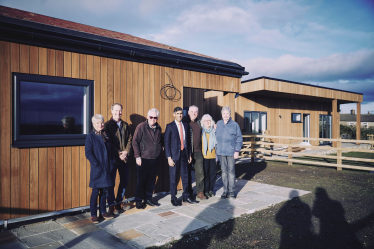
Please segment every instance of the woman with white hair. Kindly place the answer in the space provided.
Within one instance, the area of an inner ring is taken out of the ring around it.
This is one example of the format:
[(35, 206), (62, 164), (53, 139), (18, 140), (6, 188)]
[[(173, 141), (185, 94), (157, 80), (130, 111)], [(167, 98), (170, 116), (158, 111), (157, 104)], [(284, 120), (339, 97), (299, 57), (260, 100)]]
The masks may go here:
[[(85, 151), (86, 157), (89, 161), (91, 166), (89, 187), (92, 188), (90, 203), (91, 219), (93, 223), (98, 223), (99, 218), (110, 219), (114, 218), (114, 216), (111, 212), (107, 213), (106, 210), (106, 199), (111, 210), (114, 204), (114, 194), (113, 189), (114, 183), (112, 175), (117, 171), (114, 165), (115, 159), (114, 155), (114, 150), (107, 134), (103, 129), (104, 127), (104, 119), (101, 114), (97, 114), (92, 117), (92, 122), (94, 129), (87, 135), (85, 143)], [(100, 214), (98, 219), (97, 215), (97, 197), (99, 197), (99, 208)]]
[(217, 143), (215, 131), (214, 126), (215, 122), (209, 114), (205, 114), (201, 119), (202, 129), (202, 151), (204, 159), (203, 161), (204, 175), (204, 191), (206, 197), (212, 197), (215, 195), (213, 191), (216, 179), (217, 173), (217, 168), (216, 155), (215, 148)]

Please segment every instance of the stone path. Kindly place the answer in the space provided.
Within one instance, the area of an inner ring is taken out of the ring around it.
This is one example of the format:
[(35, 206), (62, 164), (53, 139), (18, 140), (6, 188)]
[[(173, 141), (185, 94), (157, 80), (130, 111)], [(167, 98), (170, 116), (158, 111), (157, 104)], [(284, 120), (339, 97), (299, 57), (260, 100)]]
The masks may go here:
[[(100, 248), (143, 248), (153, 245), (161, 245), (175, 239), (180, 239), (183, 235), (206, 229), (235, 217), (265, 209), (272, 205), (285, 201), (292, 197), (304, 195), (311, 192), (259, 183), (254, 181), (236, 180), (236, 186), (237, 198), (223, 200), (219, 198), (223, 191), (222, 186), (222, 181), (218, 180), (215, 187), (216, 196), (192, 205), (188, 203), (178, 207), (171, 206), (170, 197), (167, 193), (155, 195), (154, 199), (162, 205), (158, 207), (148, 207), (142, 211), (132, 207), (114, 219), (93, 224), (88, 213), (63, 218), (52, 221), (24, 226), (7, 232), (0, 232), (0, 249), (9, 248), (13, 249), (24, 248)], [(181, 199), (181, 192), (177, 194)]]

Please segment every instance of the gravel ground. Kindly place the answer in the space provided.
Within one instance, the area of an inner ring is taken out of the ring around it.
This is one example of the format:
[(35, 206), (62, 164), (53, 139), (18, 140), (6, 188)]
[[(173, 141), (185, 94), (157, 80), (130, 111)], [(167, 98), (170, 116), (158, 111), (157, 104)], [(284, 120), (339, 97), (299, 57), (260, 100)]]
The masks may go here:
[(236, 166), (236, 173), (239, 178), (275, 185), (312, 191), (313, 193), (281, 203), (253, 214), (248, 214), (215, 226), (208, 230), (184, 236), (181, 240), (175, 241), (158, 248), (304, 248), (374, 248), (374, 173), (344, 170), (340, 171), (330, 168), (297, 165), (289, 166), (285, 163), (279, 162), (263, 162), (257, 163), (240, 164)]

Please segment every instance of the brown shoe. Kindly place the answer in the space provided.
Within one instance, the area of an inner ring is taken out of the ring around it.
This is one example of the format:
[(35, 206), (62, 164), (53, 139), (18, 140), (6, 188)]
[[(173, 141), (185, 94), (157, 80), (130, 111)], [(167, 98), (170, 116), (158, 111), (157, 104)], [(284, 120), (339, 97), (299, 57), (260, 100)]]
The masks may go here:
[(122, 202), (121, 204), (121, 208), (125, 211), (126, 210), (128, 210), (132, 207), (130, 205), (126, 205), (126, 204)]
[(109, 207), (108, 214), (114, 215), (114, 211), (115, 209), (114, 205), (110, 206)]
[(109, 220), (114, 218), (114, 215), (109, 213), (104, 213), (106, 214), (102, 214), (102, 216), (105, 220)]
[(95, 224), (97, 224), (99, 222), (99, 218), (95, 216), (91, 217), (92, 222)]
[(201, 192), (196, 196), (201, 200), (207, 199), (207, 197), (203, 194), (205, 193)]

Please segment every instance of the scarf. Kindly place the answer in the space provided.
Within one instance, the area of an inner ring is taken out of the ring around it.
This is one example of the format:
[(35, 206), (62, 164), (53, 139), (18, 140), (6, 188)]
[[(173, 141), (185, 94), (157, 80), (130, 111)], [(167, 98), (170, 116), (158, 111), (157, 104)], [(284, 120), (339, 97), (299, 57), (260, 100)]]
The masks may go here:
[(94, 128), (93, 131), (96, 135), (100, 135), (102, 138), (104, 143), (106, 143), (106, 142), (109, 138), (106, 133), (106, 132), (102, 130), (103, 131), (96, 131)]
[[(210, 152), (212, 152), (213, 148), (214, 150), (217, 143), (215, 132), (213, 126), (211, 126), (210, 129), (206, 129), (205, 127), (201, 128), (203, 129), (203, 152), (205, 156), (207, 153), (208, 148)], [(210, 134), (209, 141), (209, 146), (208, 143), (206, 133)]]

